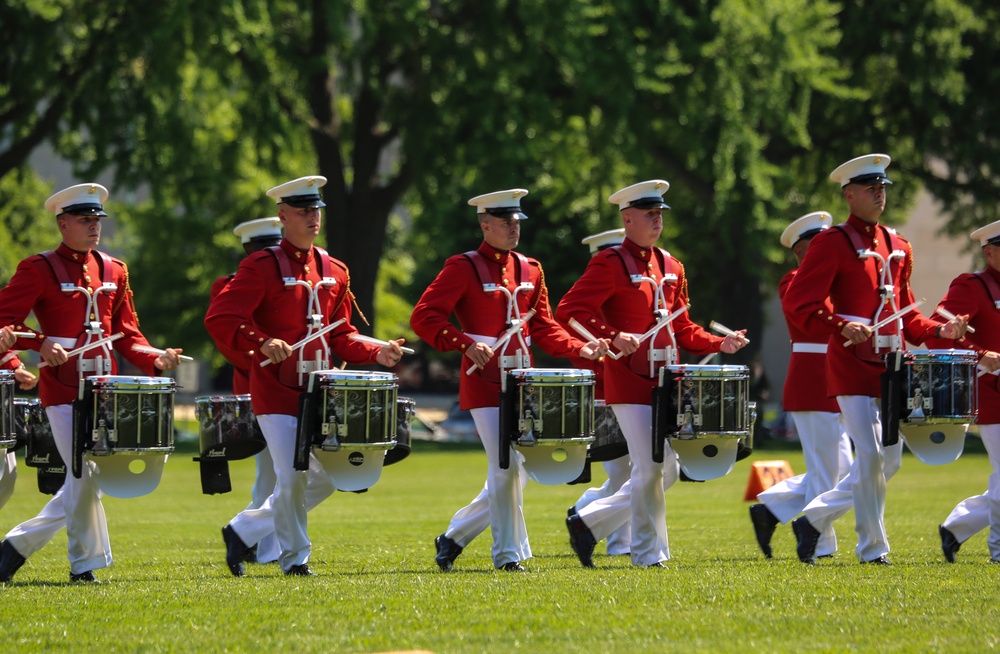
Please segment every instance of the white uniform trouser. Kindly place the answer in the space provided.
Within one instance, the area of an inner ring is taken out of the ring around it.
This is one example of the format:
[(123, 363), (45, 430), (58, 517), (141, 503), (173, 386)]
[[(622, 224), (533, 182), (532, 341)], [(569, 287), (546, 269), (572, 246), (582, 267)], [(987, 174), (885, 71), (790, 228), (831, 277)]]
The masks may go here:
[(492, 558), (496, 569), (510, 562), (523, 561), (532, 557), (523, 511), (523, 490), (529, 479), (523, 466), (521, 456), (511, 447), (509, 468), (503, 471), (499, 466), (499, 411), (497, 407), (484, 407), (470, 410), (486, 454), (488, 463), (487, 479), (483, 489), (472, 502), (455, 513), (444, 535), (464, 548), (489, 525), (493, 535)]
[[(847, 474), (853, 461), (850, 441), (844, 429), (839, 413), (812, 411), (808, 412), (790, 412), (800, 439), (807, 472), (782, 481), (758, 494), (757, 499), (766, 506), (780, 522), (787, 523), (800, 513), (807, 504), (820, 494), (834, 488), (838, 481)], [(821, 556), (833, 554), (838, 549), (835, 531), (832, 523), (822, 532), (815, 554)]]
[(665, 493), (679, 478), (678, 460), (668, 441), (665, 445), (664, 463), (658, 464), (652, 460), (652, 413), (650, 405), (617, 404), (611, 405), (628, 446), (632, 465), (631, 476), (613, 496), (594, 501), (578, 512), (596, 540), (602, 540), (631, 518), (631, 536), (630, 551), (633, 564), (643, 567), (670, 559), (665, 518)]
[[(267, 499), (273, 494), (277, 478), (274, 471), (274, 463), (269, 450), (266, 446), (262, 451), (255, 455), (256, 475), (251, 490), (251, 501), (246, 509), (258, 509), (262, 507)], [(257, 544), (257, 561), (262, 564), (277, 561), (280, 555), (280, 548), (276, 536), (272, 533), (261, 539)]]
[(985, 528), (989, 527), (988, 544), (991, 558), (996, 561), (1000, 561), (1000, 424), (978, 425), (979, 434), (986, 448), (992, 469), (988, 479), (988, 487), (985, 493), (965, 499), (956, 506), (942, 525), (953, 533), (959, 542), (963, 542)]
[(251, 546), (273, 531), (276, 535), (281, 551), (278, 560), (285, 573), (293, 566), (308, 563), (312, 545), (307, 536), (307, 511), (330, 495), (335, 489), (329, 477), (311, 454), (308, 473), (294, 470), (294, 454), (297, 417), (280, 414), (256, 416), (273, 460), (276, 479), (274, 492), (259, 509), (245, 509), (229, 523), (244, 543)]
[[(631, 462), (628, 455), (608, 461), (601, 462), (608, 477), (600, 488), (589, 488), (581, 496), (574, 505), (577, 512), (594, 501), (610, 497), (620, 489), (629, 478), (631, 473)], [(608, 555), (624, 555), (630, 553), (631, 521), (627, 520), (623, 525), (608, 535), (606, 546)]]
[(831, 490), (818, 496), (806, 506), (803, 512), (813, 527), (822, 533), (838, 518), (854, 507), (858, 540), (856, 555), (862, 561), (872, 561), (890, 552), (884, 522), (886, 483), (901, 467), (902, 439), (895, 445), (883, 448), (880, 415), (880, 399), (866, 396), (837, 396), (846, 430), (855, 447), (855, 459), (848, 474)]
[(13, 493), (17, 477), (16, 462), (16, 456), (14, 452), (10, 451), (5, 455), (0, 463), (0, 510), (8, 502)]
[(28, 558), (46, 544), (65, 526), (68, 537), (68, 555), (73, 575), (109, 566), (112, 562), (111, 546), (104, 509), (100, 499), (101, 493), (92, 477), (93, 463), (85, 459), (80, 480), (71, 473), (72, 449), (72, 404), (46, 407), (46, 412), (57, 448), (67, 467), (65, 482), (62, 487), (37, 516), (15, 527), (5, 537), (21, 556)]

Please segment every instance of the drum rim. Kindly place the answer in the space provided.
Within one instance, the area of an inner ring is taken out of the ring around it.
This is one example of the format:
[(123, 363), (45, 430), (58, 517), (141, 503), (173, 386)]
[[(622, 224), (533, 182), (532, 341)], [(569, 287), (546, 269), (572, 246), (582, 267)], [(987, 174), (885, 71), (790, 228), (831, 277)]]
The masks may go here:
[(398, 376), (394, 373), (382, 371), (364, 371), (342, 370), (319, 370), (308, 373), (314, 375), (321, 381), (328, 379), (378, 381), (382, 382), (391, 380), (394, 381), (398, 380)]
[(223, 395), (201, 396), (197, 396), (195, 399), (195, 404), (204, 403), (208, 403), (221, 400), (228, 401), (236, 400), (238, 402), (251, 401), (251, 396), (248, 394), (237, 394), (235, 395)]
[(117, 375), (86, 376), (85, 381), (90, 383), (94, 386), (105, 385), (113, 387), (114, 384), (131, 384), (143, 386), (158, 387), (172, 387), (176, 386), (176, 380), (169, 377), (139, 376)]
[(595, 375), (594, 371), (590, 370), (567, 368), (520, 368), (506, 371), (516, 377), (526, 379), (533, 375), (540, 377), (563, 378), (573, 378), (594, 379)]

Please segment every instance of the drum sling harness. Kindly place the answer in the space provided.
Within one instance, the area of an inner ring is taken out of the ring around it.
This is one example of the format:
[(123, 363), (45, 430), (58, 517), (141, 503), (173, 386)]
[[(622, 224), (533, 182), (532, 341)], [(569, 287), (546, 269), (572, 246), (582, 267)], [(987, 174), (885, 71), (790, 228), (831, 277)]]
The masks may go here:
[[(40, 253), (52, 271), (63, 293), (82, 293), (86, 303), (83, 326), (87, 338), (76, 346), (83, 346), (102, 337), (103, 332), (97, 309), (97, 293), (112, 293), (117, 291), (117, 285), (112, 282), (104, 282), (105, 276), (112, 276), (113, 264), (110, 256), (97, 250), (92, 250), (98, 263), (97, 275), (100, 286), (95, 290), (81, 287), (72, 282), (59, 254), (51, 250)], [(78, 384), (87, 373), (94, 375), (110, 374), (111, 370), (111, 345), (105, 345), (97, 350), (107, 356), (89, 355), (85, 359), (82, 354), (77, 357), (76, 368), (77, 375), (76, 380)], [(67, 384), (68, 379), (58, 367), (55, 371), (60, 382)]]
[[(657, 247), (650, 247), (651, 253), (658, 253), (664, 277), (659, 282), (645, 274), (639, 267), (634, 256), (621, 244), (608, 248), (619, 257), (631, 282), (638, 288), (644, 283), (652, 285), (654, 300), (652, 309), (654, 320), (658, 322), (668, 316), (671, 310), (666, 305), (664, 285), (676, 283), (679, 278), (674, 260), (667, 250)], [(646, 373), (649, 378), (654, 378), (658, 366), (677, 364), (678, 347), (671, 325), (668, 323), (650, 335), (647, 353), (648, 371), (639, 371), (635, 365), (631, 369), (638, 374)], [(667, 347), (658, 349), (654, 345), (659, 334), (665, 328), (671, 343)]]
[(982, 282), (985, 287), (988, 294), (996, 309), (1000, 310), (1000, 285), (986, 270), (974, 272), (978, 279)]
[[(321, 281), (311, 284), (305, 280), (299, 280), (293, 275), (287, 253), (279, 246), (272, 246), (265, 249), (275, 257), (281, 277), (286, 287), (303, 286), (309, 294), (309, 303), (306, 310), (307, 337), (324, 327), (324, 318), (319, 301), (319, 291), (321, 287), (337, 285), (336, 278), (327, 276), (327, 271), (332, 271), (334, 261), (324, 249), (313, 246)], [(305, 348), (299, 348), (295, 359), (290, 362), (294, 370), (288, 365), (279, 364), (279, 381), (287, 386), (291, 380), (300, 388), (305, 387), (306, 375), (313, 371), (329, 368), (329, 344), (325, 335), (319, 337), (317, 347), (311, 348), (315, 353), (315, 360), (306, 360)]]

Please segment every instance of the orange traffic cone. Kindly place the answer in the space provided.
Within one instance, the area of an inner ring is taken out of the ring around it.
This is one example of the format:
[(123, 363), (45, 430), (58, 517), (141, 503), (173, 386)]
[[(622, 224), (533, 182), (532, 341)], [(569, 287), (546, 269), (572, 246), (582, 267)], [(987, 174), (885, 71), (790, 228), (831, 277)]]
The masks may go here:
[(789, 462), (784, 460), (769, 460), (767, 461), (756, 461), (752, 463), (749, 481), (744, 496), (744, 501), (751, 501), (756, 500), (757, 495), (777, 483), (794, 475)]

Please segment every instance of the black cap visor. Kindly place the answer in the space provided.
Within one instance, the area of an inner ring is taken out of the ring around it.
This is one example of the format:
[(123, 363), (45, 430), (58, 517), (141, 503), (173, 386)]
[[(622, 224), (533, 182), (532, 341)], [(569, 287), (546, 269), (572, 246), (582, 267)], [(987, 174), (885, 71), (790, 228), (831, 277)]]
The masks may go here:
[(626, 208), (649, 209), (657, 208), (669, 210), (671, 208), (666, 204), (664, 203), (661, 197), (657, 196), (658, 197), (644, 198), (640, 198), (629, 202)]

